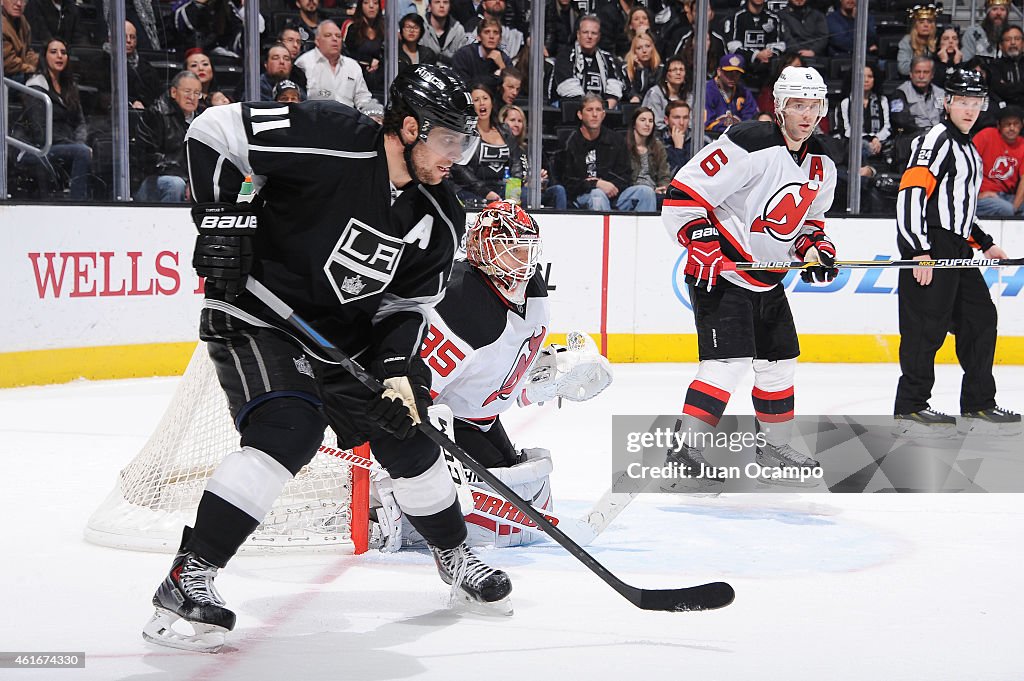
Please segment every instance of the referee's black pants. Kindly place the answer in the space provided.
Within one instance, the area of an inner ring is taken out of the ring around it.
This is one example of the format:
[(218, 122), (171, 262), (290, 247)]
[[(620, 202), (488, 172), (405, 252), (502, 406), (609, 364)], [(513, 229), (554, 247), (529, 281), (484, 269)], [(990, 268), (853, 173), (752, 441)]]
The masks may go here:
[[(934, 269), (931, 285), (921, 286), (915, 281), (912, 269), (902, 269), (899, 274), (899, 325), (901, 337), (899, 356), (902, 374), (898, 384), (894, 409), (894, 414), (910, 414), (927, 408), (934, 381), (934, 359), (948, 332), (955, 334), (955, 349), (958, 360), (964, 371), (960, 400), (961, 413), (980, 411), (994, 407), (996, 387), (992, 371), (997, 335), (997, 312), (982, 273), (978, 268)], [(972, 249), (966, 240), (944, 229), (933, 229), (929, 235), (932, 241), (931, 258), (972, 258)]]

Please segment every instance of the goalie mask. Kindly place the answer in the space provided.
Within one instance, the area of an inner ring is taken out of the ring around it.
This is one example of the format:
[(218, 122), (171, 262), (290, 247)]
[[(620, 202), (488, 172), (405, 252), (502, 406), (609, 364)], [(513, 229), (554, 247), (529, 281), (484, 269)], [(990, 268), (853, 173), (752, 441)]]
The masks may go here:
[(542, 247), (538, 224), (519, 205), (505, 201), (496, 201), (489, 204), (478, 215), (474, 225), (467, 230), (465, 240), (466, 260), (489, 276), (502, 295), (511, 302), (521, 305), (525, 300), (526, 286), (535, 273)]

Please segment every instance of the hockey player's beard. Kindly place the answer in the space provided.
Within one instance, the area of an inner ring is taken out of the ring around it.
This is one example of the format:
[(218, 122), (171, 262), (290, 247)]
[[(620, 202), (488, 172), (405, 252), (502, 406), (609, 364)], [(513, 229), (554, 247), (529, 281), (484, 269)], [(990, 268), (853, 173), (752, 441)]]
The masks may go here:
[(450, 173), (450, 163), (439, 155), (432, 152), (423, 143), (417, 143), (406, 148), (405, 157), (410, 174), (414, 180), (426, 185), (437, 185)]

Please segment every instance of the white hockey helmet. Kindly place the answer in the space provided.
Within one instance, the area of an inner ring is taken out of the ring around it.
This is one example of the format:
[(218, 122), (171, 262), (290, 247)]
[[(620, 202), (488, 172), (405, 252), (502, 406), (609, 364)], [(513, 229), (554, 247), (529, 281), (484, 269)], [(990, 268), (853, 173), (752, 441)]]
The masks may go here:
[(828, 90), (819, 72), (815, 68), (807, 67), (788, 66), (782, 71), (773, 88), (776, 111), (780, 111), (785, 108), (787, 101), (792, 98), (814, 99), (819, 101), (819, 117), (824, 117), (828, 111), (827, 96)]
[(489, 276), (506, 298), (520, 304), (525, 300), (525, 286), (534, 275), (542, 250), (542, 244), (538, 223), (516, 203), (501, 200), (490, 203), (479, 213), (473, 225), (467, 229), (465, 237), (466, 260)]

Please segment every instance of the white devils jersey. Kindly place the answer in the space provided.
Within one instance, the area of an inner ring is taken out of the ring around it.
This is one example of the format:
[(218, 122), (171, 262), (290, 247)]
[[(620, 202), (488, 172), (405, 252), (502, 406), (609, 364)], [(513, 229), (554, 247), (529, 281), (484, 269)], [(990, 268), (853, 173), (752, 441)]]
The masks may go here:
[[(837, 177), (835, 164), (813, 137), (796, 152), (790, 152), (778, 127), (772, 122), (745, 122), (733, 126), (715, 142), (704, 148), (676, 173), (662, 211), (663, 221), (672, 238), (679, 239), (680, 230), (695, 220), (708, 220), (719, 230), (722, 252), (726, 259), (738, 262), (790, 261), (795, 259), (794, 243), (798, 235), (824, 228), (824, 214), (831, 207)], [(729, 282), (750, 290), (761, 291), (774, 287), (784, 276), (786, 272), (746, 271), (721, 273)]]
[(509, 302), (500, 295), (486, 276), (465, 261), (455, 262), (444, 299), (427, 316), (429, 327), (421, 349), (421, 356), (432, 372), (432, 393), (436, 402), (449, 406), (456, 417), (468, 421), (489, 421), (513, 405), (524, 386), (523, 380), (543, 347), (550, 325), (546, 286), (539, 270), (528, 284), (524, 305)]

